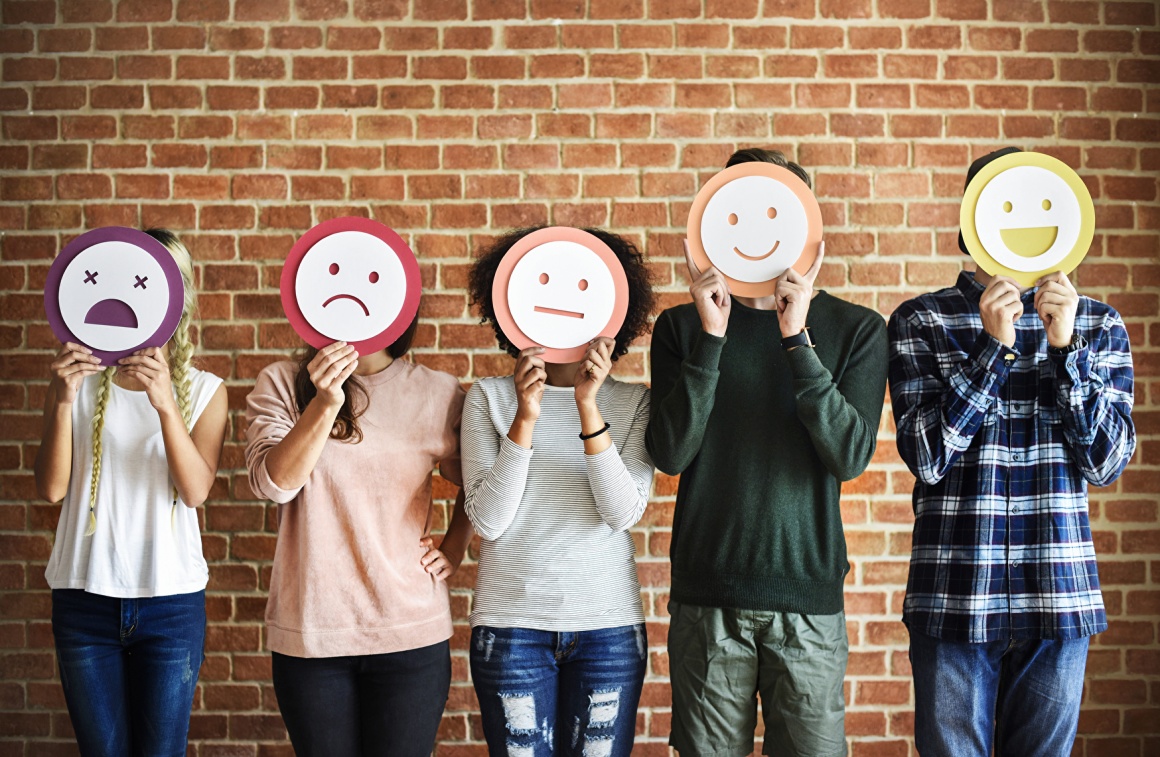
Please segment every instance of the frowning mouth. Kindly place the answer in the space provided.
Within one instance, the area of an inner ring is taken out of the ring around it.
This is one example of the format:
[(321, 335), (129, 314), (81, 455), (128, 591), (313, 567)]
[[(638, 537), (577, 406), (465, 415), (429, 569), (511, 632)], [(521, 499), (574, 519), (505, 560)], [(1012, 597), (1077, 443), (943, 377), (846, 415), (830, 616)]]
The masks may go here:
[(324, 308), (336, 300), (341, 299), (350, 299), (359, 305), (363, 310), (365, 315), (369, 317), (369, 310), (365, 304), (358, 298), (352, 295), (346, 294), (338, 294), (330, 298), (323, 303)]
[(735, 253), (744, 259), (751, 261), (761, 261), (771, 256), (778, 248), (780, 244), (780, 240), (778, 240), (769, 251), (761, 255), (755, 256), (748, 255), (742, 252), (735, 246), (733, 249)]
[(582, 319), (584, 318), (584, 314), (577, 312), (557, 309), (539, 306), (534, 306), (534, 311), (536, 312)]

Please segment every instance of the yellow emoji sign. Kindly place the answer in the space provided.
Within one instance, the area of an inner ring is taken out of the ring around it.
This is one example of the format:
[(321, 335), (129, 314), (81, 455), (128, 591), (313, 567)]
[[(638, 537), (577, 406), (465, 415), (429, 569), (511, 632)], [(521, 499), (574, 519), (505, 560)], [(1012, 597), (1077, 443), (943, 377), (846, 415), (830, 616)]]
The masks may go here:
[(1028, 288), (1044, 275), (1057, 271), (1067, 274), (1076, 268), (1087, 254), (1094, 235), (1094, 208), (1089, 191), (1075, 171), (1054, 157), (1033, 152), (1014, 152), (1000, 157), (983, 166), (966, 187), (960, 213), (960, 225), (964, 242), (971, 257), (986, 273), (1010, 277)]

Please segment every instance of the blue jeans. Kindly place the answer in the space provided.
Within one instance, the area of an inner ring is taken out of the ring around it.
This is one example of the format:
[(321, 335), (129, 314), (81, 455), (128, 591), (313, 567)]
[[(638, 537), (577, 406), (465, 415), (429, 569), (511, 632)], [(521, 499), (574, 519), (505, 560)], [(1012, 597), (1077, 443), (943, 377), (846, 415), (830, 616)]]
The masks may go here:
[(471, 673), (480, 705), (484, 733), (491, 754), (504, 754), (514, 757), (550, 757), (554, 755), (596, 755), (614, 757), (631, 755), (635, 733), (636, 717), (647, 661), (647, 641), (643, 624), (579, 632), (552, 632), (518, 628), (474, 627), (470, 650)]
[(204, 592), (151, 598), (118, 599), (70, 589), (52, 591), (52, 622), (63, 690), (81, 755), (119, 757), (126, 755), (181, 757), (185, 756), (191, 706), (203, 656), (206, 618)]
[(924, 757), (991, 757), (993, 748), (994, 757), (1065, 757), (1070, 754), (1076, 736), (1089, 638), (1063, 641), (1045, 640), (1018, 640), (982, 643), (960, 643), (943, 641), (911, 630), (910, 653), (916, 696), (915, 737), (917, 751)]

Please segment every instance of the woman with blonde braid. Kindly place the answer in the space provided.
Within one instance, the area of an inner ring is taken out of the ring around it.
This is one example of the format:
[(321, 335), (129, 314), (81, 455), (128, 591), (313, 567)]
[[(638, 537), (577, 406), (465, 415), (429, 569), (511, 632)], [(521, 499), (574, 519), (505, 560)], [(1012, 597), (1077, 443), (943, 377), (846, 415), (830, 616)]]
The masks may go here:
[(45, 578), (52, 589), (52, 621), (63, 689), (82, 755), (185, 755), (193, 693), (203, 657), (207, 566), (202, 554), (196, 507), (205, 501), (214, 482), (225, 431), (228, 399), (221, 378), (191, 367), (193, 348), (189, 331), (195, 305), (190, 254), (168, 230), (148, 230), (177, 261), (185, 286), (184, 310), (175, 334), (166, 346), (140, 350), (103, 370), (88, 348), (67, 342), (55, 357), (45, 404), (43, 436), (35, 467), (38, 492), (46, 501), (64, 502)]

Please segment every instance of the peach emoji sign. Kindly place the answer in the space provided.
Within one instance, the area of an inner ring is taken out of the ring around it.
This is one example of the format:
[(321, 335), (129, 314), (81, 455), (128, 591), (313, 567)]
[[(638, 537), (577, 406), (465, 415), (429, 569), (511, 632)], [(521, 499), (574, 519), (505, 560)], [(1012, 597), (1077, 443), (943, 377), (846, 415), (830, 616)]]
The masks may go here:
[(50, 267), (44, 290), (46, 316), (55, 335), (62, 342), (75, 342), (88, 346), (104, 365), (110, 365), (140, 349), (164, 345), (175, 332), (184, 308), (184, 285), (179, 268), (168, 250), (154, 238), (139, 230), (121, 227), (105, 227), (82, 234), (66, 246)]
[(695, 196), (688, 220), (687, 238), (691, 255), (701, 271), (713, 265), (727, 278), (732, 293), (748, 297), (760, 297), (773, 294), (777, 278), (791, 267), (804, 275), (815, 258), (823, 230), (820, 207), (809, 187), (788, 169), (764, 162), (747, 162), (727, 168), (711, 178)]
[(295, 331), (310, 345), (320, 348), (337, 341), (349, 342), (363, 355), (388, 347), (410, 326), (418, 310), (421, 288), (419, 267), (414, 254), (398, 234), (383, 224), (365, 218), (345, 217), (323, 222), (312, 228), (292, 247), (282, 271), (280, 291), (284, 310)]
[(509, 341), (520, 350), (539, 345), (545, 348), (543, 360), (554, 363), (566, 363), (582, 359), (590, 341), (600, 336), (615, 337), (624, 321), (628, 306), (628, 284), (623, 268), (612, 250), (594, 235), (576, 228), (552, 227), (532, 232), (515, 243), (501, 261), (493, 281), (492, 299), (497, 321)]
[(1026, 287), (1032, 286), (1044, 275), (1057, 271), (1069, 274), (1086, 256), (1094, 235), (1094, 206), (1086, 185), (1068, 165), (1048, 155), (1030, 152), (1014, 152), (1000, 157), (987, 164), (972, 178), (965, 191), (960, 213), (960, 225), (964, 242), (973, 260), (987, 273), (1010, 277)]

